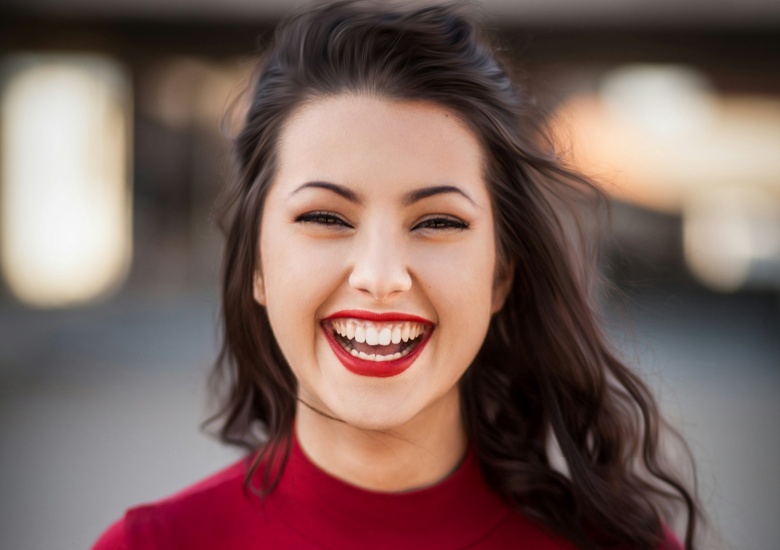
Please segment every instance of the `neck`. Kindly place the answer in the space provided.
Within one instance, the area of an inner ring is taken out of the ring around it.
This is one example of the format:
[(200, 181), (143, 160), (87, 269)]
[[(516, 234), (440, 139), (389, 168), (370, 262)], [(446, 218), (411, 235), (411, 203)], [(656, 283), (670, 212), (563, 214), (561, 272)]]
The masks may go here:
[(451, 396), (446, 396), (402, 426), (379, 430), (354, 426), (325, 416), (299, 403), (295, 428), (300, 446), (313, 463), (329, 474), (353, 485), (374, 491), (403, 492), (430, 486), (442, 480), (457, 469), (466, 452), (467, 440), (461, 416), (457, 391)]

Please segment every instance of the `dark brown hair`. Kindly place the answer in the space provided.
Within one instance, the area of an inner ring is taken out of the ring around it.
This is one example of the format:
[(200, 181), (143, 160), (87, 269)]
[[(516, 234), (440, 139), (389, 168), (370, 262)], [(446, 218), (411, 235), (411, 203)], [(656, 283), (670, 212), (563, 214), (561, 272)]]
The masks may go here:
[[(514, 267), (514, 281), (504, 308), (493, 317), (485, 343), (459, 384), (466, 427), (488, 484), (512, 505), (582, 547), (624, 546), (639, 549), (657, 549), (664, 538), (663, 525), (679, 507), (687, 513), (686, 547), (692, 549), (698, 511), (697, 500), (664, 462), (659, 438), (664, 424), (654, 399), (644, 383), (611, 353), (592, 305), (591, 284), (580, 241), (571, 239), (572, 197), (601, 197), (594, 185), (561, 162), (535, 122), (538, 117), (531, 98), (514, 80), (474, 21), (457, 6), (430, 6), (405, 9), (363, 2), (339, 2), (296, 15), (281, 24), (258, 70), (245, 123), (235, 140), (236, 183), (226, 191), (222, 212), (226, 235), (222, 295), (224, 343), (214, 375), (226, 385), (221, 436), (224, 441), (262, 450), (256, 462), (284, 464), (297, 404), (296, 380), (274, 338), (264, 309), (253, 301), (252, 286), (264, 200), (273, 179), (279, 134), (292, 113), (312, 99), (344, 93), (362, 93), (395, 99), (431, 101), (456, 113), (478, 137), (486, 157), (485, 178), (493, 201), (500, 265)], [(265, 467), (262, 490), (271, 491), (278, 480), (278, 469)], [(551, 465), (550, 447), (557, 444), (565, 460), (564, 471)]]

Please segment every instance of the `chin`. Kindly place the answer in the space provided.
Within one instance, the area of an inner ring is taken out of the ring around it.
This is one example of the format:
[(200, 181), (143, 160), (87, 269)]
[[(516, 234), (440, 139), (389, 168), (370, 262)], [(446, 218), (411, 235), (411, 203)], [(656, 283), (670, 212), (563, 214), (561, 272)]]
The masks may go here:
[(391, 431), (407, 424), (420, 412), (418, 407), (414, 407), (407, 401), (400, 403), (394, 399), (383, 399), (374, 395), (368, 395), (358, 398), (340, 399), (337, 405), (330, 407), (334, 417), (357, 429), (373, 431)]

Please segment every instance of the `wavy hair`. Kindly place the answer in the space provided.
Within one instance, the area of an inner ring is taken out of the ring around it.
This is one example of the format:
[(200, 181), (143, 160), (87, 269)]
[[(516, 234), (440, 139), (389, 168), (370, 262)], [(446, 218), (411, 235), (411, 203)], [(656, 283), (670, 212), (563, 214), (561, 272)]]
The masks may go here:
[[(692, 550), (699, 509), (695, 495), (665, 462), (660, 434), (674, 431), (664, 423), (652, 394), (638, 376), (611, 352), (593, 305), (593, 271), (577, 218), (579, 199), (604, 199), (596, 186), (562, 162), (541, 128), (532, 97), (515, 80), (473, 18), (459, 6), (396, 7), (350, 0), (322, 6), (290, 17), (279, 26), (254, 79), (247, 118), (234, 141), (235, 177), (220, 203), (220, 221), (226, 236), (222, 288), (223, 345), (212, 379), (227, 389), (220, 413), (222, 440), (259, 451), (246, 483), (260, 464), (285, 464), (297, 403), (296, 380), (273, 336), (265, 309), (253, 301), (252, 288), (264, 200), (274, 177), (279, 135), (292, 113), (315, 99), (345, 93), (361, 93), (395, 99), (434, 102), (459, 116), (477, 136), (486, 157), (484, 177), (493, 201), (499, 265), (514, 267), (514, 281), (503, 309), (493, 317), (483, 346), (460, 382), (463, 417), (488, 485), (511, 505), (583, 548), (617, 545), (640, 549), (657, 549), (664, 539), (664, 526), (681, 508), (686, 514), (685, 547)], [(261, 492), (271, 492), (279, 478), (279, 468), (264, 467)], [(566, 466), (556, 468), (549, 450), (558, 446)]]

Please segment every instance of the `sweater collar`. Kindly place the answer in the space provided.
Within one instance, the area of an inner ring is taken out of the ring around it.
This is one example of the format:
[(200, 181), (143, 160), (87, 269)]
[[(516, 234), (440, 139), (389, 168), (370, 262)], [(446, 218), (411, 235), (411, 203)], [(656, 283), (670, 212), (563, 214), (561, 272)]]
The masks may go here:
[(421, 489), (402, 493), (375, 492), (354, 486), (328, 474), (315, 465), (304, 453), (297, 440), (293, 438), (291, 452), (279, 484), (270, 496), (268, 510), (278, 510), (280, 519), (303, 534), (313, 536), (325, 547), (382, 549), (407, 547), (410, 539), (419, 541), (420, 547), (432, 549), (465, 547), (481, 538), (511, 513), (510, 509), (484, 482), (474, 450), (470, 449), (461, 465), (454, 473), (435, 485)]

